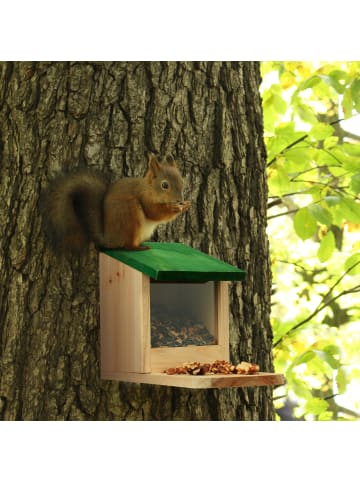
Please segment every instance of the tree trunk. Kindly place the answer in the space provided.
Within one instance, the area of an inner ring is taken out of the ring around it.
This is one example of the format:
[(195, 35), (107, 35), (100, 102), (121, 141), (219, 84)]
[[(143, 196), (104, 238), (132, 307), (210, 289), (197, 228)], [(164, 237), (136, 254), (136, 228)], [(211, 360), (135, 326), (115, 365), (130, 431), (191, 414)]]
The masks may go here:
[(0, 419), (9, 420), (273, 420), (272, 388), (266, 387), (235, 389), (193, 390), (100, 380), (99, 364), (99, 313), (97, 252), (93, 246), (79, 257), (57, 259), (45, 241), (40, 212), (41, 196), (51, 179), (58, 171), (69, 171), (81, 165), (94, 167), (113, 176), (142, 176), (146, 170), (145, 152), (157, 152), (160, 158), (170, 153), (176, 158), (187, 183), (187, 197), (192, 200), (192, 210), (172, 223), (158, 229), (153, 240), (182, 242), (247, 270), (245, 282), (231, 285), (231, 317), (230, 324), (231, 360), (235, 362), (242, 360), (257, 362), (263, 371), (272, 371), (272, 335), (269, 322), (271, 277), (266, 229), (267, 184), (265, 170), (259, 65), (251, 62), (72, 62), (0, 63), (0, 194), (1, 210), (0, 265), (1, 281), (0, 304)]

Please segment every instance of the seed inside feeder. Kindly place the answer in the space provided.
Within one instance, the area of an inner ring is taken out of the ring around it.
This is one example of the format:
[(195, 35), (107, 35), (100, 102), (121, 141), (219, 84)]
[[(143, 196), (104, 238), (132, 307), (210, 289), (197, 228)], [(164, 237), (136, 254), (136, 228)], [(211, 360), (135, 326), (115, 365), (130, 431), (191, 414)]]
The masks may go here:
[(151, 319), (151, 343), (152, 347), (172, 346), (174, 347), (194, 345), (209, 345), (217, 343), (215, 338), (202, 323), (196, 321), (186, 314), (172, 313), (164, 306), (157, 306), (152, 308)]
[(159, 283), (151, 282), (151, 304), (150, 308), (151, 320), (151, 344), (152, 348), (163, 347), (176, 347), (210, 345), (217, 344), (217, 334), (215, 300), (215, 286), (213, 282), (203, 283)]

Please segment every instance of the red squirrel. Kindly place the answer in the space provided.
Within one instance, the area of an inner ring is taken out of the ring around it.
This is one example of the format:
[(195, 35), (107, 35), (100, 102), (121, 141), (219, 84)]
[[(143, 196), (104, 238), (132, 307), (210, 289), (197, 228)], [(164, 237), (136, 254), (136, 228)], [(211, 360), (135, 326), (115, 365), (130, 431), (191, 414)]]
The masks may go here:
[(149, 248), (140, 244), (150, 238), (154, 230), (159, 224), (166, 223), (174, 219), (181, 213), (189, 209), (190, 201), (183, 201), (183, 192), (184, 182), (173, 158), (169, 156), (164, 162), (159, 162), (154, 154), (150, 154), (148, 170), (144, 178), (122, 178), (109, 186), (101, 174), (90, 171), (76, 172), (61, 176), (54, 180), (46, 196), (46, 218), (51, 238), (59, 251), (80, 251), (91, 241), (101, 248), (124, 248), (130, 250), (143, 250)]

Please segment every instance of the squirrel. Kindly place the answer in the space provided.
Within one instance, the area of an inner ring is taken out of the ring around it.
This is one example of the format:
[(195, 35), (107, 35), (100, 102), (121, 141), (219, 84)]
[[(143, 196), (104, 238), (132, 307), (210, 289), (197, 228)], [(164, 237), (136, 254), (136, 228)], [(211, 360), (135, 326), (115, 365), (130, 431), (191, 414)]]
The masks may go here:
[(150, 238), (154, 230), (159, 224), (166, 223), (176, 218), (179, 214), (188, 210), (191, 202), (183, 200), (183, 192), (184, 182), (173, 158), (169, 155), (164, 162), (159, 162), (154, 154), (150, 154), (148, 170), (144, 178), (122, 178), (109, 185), (101, 174), (88, 170), (61, 175), (52, 182), (46, 196), (45, 206), (46, 212), (45, 216), (48, 232), (56, 249), (65, 252), (78, 252), (92, 241), (100, 248), (124, 248), (128, 250), (144, 250), (150, 248), (140, 244)]

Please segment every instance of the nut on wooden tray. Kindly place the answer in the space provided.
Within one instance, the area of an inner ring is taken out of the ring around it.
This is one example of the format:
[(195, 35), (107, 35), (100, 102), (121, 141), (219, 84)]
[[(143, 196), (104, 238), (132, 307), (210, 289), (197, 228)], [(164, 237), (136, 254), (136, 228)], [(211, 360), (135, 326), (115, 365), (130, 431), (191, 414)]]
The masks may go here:
[(198, 375), (209, 375), (213, 374), (232, 375), (236, 374), (249, 375), (259, 373), (260, 368), (259, 365), (243, 361), (235, 366), (229, 362), (224, 360), (217, 360), (213, 363), (186, 362), (181, 365), (183, 366), (175, 367), (171, 367), (163, 371), (169, 375), (181, 374)]

